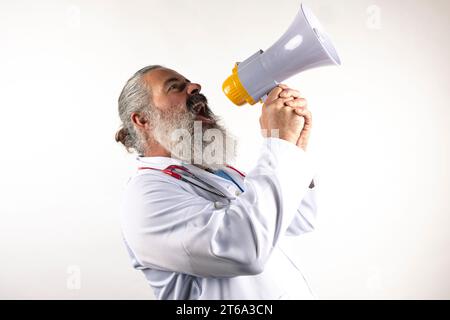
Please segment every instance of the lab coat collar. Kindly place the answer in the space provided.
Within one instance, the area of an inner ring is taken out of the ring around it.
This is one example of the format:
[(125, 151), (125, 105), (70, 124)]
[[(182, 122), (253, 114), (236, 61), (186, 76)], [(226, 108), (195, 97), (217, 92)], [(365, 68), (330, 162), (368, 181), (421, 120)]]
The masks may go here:
[(158, 169), (164, 169), (170, 165), (174, 165), (185, 166), (186, 164), (182, 161), (178, 159), (174, 158), (166, 157), (148, 157), (138, 156), (136, 159), (137, 165), (138, 167), (143, 166), (149, 166)]
[(192, 173), (197, 174), (201, 174), (212, 175), (215, 179), (219, 179), (220, 181), (224, 181), (228, 184), (235, 184), (230, 181), (224, 178), (220, 177), (209, 171), (196, 166), (192, 164), (187, 163), (175, 158), (165, 157), (148, 157), (138, 156), (136, 159), (137, 167), (151, 167), (156, 169), (165, 170), (168, 166), (173, 165), (183, 166), (189, 169)]
[(214, 178), (211, 179), (219, 179), (222, 183), (234, 185), (234, 183), (209, 171), (196, 166), (192, 164), (187, 163), (175, 158), (165, 157), (148, 157), (138, 156), (136, 159), (137, 167), (150, 167), (161, 170), (167, 169), (166, 168), (171, 165), (176, 165), (185, 167), (189, 169), (192, 173), (197, 174), (203, 174), (210, 175)]

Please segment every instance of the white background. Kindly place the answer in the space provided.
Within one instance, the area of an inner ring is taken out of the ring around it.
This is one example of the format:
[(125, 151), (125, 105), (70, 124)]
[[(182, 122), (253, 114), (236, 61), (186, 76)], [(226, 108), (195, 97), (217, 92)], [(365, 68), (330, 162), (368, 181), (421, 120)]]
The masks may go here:
[[(120, 124), (117, 111), (117, 98), (124, 83), (137, 69), (150, 64), (162, 64), (201, 84), (213, 110), (224, 118), (225, 123), (240, 139), (240, 155), (236, 167), (249, 171), (256, 158), (260, 140), (258, 125), (260, 105), (237, 108), (221, 93), (221, 84), (230, 73), (235, 61), (242, 61), (259, 49), (267, 49), (289, 26), (300, 7), (300, 1), (229, 0), (225, 1), (130, 1), (4, 1), (0, 1), (0, 68), (1, 138), (0, 195), (0, 298), (57, 299), (148, 299), (154, 297), (141, 272), (133, 270), (121, 240), (118, 212), (121, 195), (128, 176), (134, 169), (133, 157), (114, 141), (114, 135)], [(332, 36), (343, 62), (343, 66), (310, 70), (285, 82), (300, 90), (307, 99), (315, 120), (309, 148), (320, 174), (320, 216), (317, 232), (296, 239), (298, 258), (319, 298), (330, 299), (349, 299), (450, 298), (449, 171), (450, 150), (449, 71), (450, 42), (448, 37), (450, 2), (446, 0), (377, 0), (313, 1), (306, 1)]]

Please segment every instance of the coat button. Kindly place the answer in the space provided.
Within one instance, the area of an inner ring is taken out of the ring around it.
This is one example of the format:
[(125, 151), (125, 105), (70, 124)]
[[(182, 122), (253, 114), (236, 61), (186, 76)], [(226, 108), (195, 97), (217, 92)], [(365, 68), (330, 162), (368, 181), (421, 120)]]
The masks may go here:
[(224, 206), (224, 204), (220, 202), (216, 201), (215, 200), (214, 205), (215, 209), (222, 209)]

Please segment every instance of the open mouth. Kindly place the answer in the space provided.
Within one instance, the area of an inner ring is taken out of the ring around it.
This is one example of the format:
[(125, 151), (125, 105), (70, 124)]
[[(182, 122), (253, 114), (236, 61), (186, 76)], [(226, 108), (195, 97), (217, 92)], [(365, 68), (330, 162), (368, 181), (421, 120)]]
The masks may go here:
[(201, 101), (202, 102), (198, 102), (194, 104), (191, 108), (192, 111), (197, 114), (204, 112), (204, 111), (207, 107), (205, 103)]
[(197, 102), (192, 108), (192, 109), (195, 114), (195, 120), (198, 121), (202, 121), (203, 123), (207, 123), (211, 124), (215, 123), (215, 120), (210, 116), (208, 111), (207, 110), (208, 107), (207, 106), (204, 102)]
[(188, 109), (194, 116), (194, 121), (201, 121), (206, 124), (215, 124), (216, 122), (214, 115), (210, 110), (208, 106), (207, 100), (205, 96), (201, 94), (197, 94), (189, 97), (186, 103)]

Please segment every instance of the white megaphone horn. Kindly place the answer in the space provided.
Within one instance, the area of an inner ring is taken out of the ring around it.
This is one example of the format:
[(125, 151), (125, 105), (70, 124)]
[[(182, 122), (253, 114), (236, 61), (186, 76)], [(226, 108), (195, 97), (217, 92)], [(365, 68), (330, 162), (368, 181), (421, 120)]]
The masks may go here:
[(329, 65), (340, 65), (341, 61), (329, 35), (324, 31), (320, 23), (308, 7), (302, 4), (301, 9), (288, 29), (277, 42), (264, 52), (260, 50), (241, 63), (236, 63), (231, 75), (223, 83), (223, 91), (232, 102), (239, 106), (248, 103), (252, 105), (259, 101), (263, 101), (268, 93), (281, 82), (301, 72), (312, 68)]

